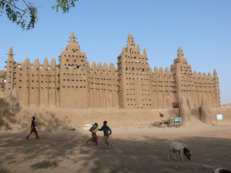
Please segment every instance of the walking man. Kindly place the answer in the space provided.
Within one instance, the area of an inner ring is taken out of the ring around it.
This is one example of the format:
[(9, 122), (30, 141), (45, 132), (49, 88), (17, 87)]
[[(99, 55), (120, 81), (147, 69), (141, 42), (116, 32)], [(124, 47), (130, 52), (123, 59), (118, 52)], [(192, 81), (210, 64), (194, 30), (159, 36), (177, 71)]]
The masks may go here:
[(32, 118), (31, 126), (31, 130), (30, 134), (25, 138), (29, 139), (30, 135), (34, 132), (36, 136), (37, 140), (39, 137), (37, 131), (35, 127), (36, 127), (35, 119), (34, 115)]

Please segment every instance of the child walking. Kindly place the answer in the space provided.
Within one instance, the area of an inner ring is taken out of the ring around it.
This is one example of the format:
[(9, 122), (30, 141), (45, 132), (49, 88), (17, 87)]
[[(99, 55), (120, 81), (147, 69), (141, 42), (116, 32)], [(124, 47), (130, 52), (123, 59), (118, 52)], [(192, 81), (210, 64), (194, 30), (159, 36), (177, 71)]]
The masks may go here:
[(89, 130), (92, 134), (92, 138), (88, 140), (87, 141), (87, 145), (89, 141), (92, 141), (96, 143), (97, 146), (98, 142), (96, 141), (98, 141), (97, 134), (96, 134), (98, 129), (98, 125), (99, 124), (95, 123), (93, 125)]
[(104, 140), (105, 144), (109, 145), (108, 138), (109, 140), (109, 135), (113, 134), (112, 133), (112, 131), (108, 125), (107, 127), (107, 121), (105, 121), (104, 120), (103, 125), (100, 129), (97, 130), (102, 131), (103, 131), (104, 135)]

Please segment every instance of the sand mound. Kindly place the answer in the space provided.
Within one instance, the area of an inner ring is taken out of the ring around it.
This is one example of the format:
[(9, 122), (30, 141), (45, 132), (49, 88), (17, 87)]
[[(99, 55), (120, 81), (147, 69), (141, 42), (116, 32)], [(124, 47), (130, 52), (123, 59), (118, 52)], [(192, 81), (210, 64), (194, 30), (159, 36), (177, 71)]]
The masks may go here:
[(191, 116), (191, 117), (190, 121), (187, 122), (182, 125), (185, 127), (205, 127), (210, 125), (204, 123), (197, 118), (198, 117)]
[(17, 120), (16, 115), (20, 110), (20, 108), (18, 106), (18, 100), (17, 91), (15, 88), (9, 95), (8, 97), (4, 98), (0, 98), (0, 129), (3, 129), (8, 130), (12, 129), (11, 126), (12, 124), (16, 123)]
[(75, 129), (75, 127), (71, 126), (71, 119), (67, 116), (58, 116), (52, 111), (43, 110), (31, 109), (25, 109), (27, 110), (22, 110), (21, 112), (17, 114), (17, 118), (16, 119), (17, 123), (11, 125), (14, 130), (29, 130), (30, 128), (30, 124), (32, 119), (32, 115), (36, 117), (36, 122), (38, 130), (54, 131), (55, 130), (68, 130)]
[(207, 124), (211, 124), (212, 122), (211, 116), (211, 112), (209, 108), (208, 109), (207, 100), (206, 101), (205, 97), (202, 98), (201, 113), (201, 121)]
[(184, 97), (181, 98), (180, 108), (179, 113), (180, 111), (180, 115), (182, 118), (182, 124), (186, 125), (191, 123), (191, 113), (189, 105), (186, 98)]

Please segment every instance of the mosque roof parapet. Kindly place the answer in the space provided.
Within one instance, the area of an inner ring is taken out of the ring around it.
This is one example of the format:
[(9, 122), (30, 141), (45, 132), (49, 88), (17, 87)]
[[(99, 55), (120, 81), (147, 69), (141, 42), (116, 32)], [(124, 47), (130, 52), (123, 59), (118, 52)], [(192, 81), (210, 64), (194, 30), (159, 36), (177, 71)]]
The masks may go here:
[(102, 63), (100, 61), (98, 64), (97, 71), (102, 72), (103, 68)]
[(96, 62), (93, 62), (91, 67), (91, 71), (96, 72), (97, 71), (97, 67)]
[(146, 57), (147, 55), (147, 53), (145, 48), (144, 47), (143, 53)]
[(197, 72), (195, 71), (194, 71), (194, 76), (198, 77), (197, 76)]
[(55, 58), (52, 58), (51, 63), (51, 68), (54, 69), (56, 68), (56, 62)]
[(170, 73), (168, 66), (167, 68), (166, 66), (165, 71), (166, 73)]
[(33, 68), (40, 68), (40, 65), (39, 58), (36, 58), (33, 65)]
[(156, 73), (158, 73), (159, 72), (157, 66), (155, 66), (154, 71)]
[(217, 73), (215, 68), (214, 70), (213, 75), (215, 77), (217, 77)]
[(106, 72), (108, 72), (108, 67), (107, 63), (104, 63), (103, 67), (103, 71)]
[(43, 64), (43, 69), (47, 69), (49, 65), (48, 60), (49, 59), (45, 58)]
[(25, 62), (24, 62), (26, 65), (30, 66), (30, 62), (29, 57), (26, 57), (25, 60)]
[(148, 64), (148, 71), (151, 72), (152, 72), (152, 70), (150, 66)]
[(140, 50), (140, 45), (138, 43), (136, 47), (139, 52)]
[(110, 63), (109, 68), (109, 72), (115, 73), (114, 72), (116, 71), (115, 67), (113, 63)]

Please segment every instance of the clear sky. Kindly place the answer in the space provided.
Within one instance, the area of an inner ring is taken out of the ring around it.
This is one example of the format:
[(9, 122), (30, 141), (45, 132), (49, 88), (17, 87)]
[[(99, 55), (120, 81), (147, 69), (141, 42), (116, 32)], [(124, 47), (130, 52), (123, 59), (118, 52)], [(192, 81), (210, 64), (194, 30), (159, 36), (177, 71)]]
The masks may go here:
[(121, 53), (122, 47), (126, 45), (128, 36), (130, 32), (133, 34), (136, 44), (139, 44), (142, 50), (146, 47), (150, 65), (153, 70), (155, 66), (164, 68), (170, 66), (177, 55), (178, 46), (181, 46), (188, 61), (192, 66), (193, 71), (211, 73), (216, 68), (220, 82), (221, 102), (222, 104), (231, 102), (231, 0), (127, 0), (80, 0), (76, 3), (76, 7), (70, 10), (69, 14), (56, 13), (51, 7), (54, 1), (40, 0), (34, 3), (38, 8), (38, 14), (39, 20), (34, 30), (24, 31), (18, 26), (9, 21), (6, 17), (0, 16), (0, 69), (4, 70), (5, 62), (9, 47), (13, 47), (15, 61), (22, 62), (28, 56), (32, 63), (38, 56), (41, 64), (46, 56), (50, 63), (50, 59), (54, 56), (58, 62), (58, 57), (65, 48), (68, 42), (71, 32), (74, 32), (80, 45), (82, 51), (86, 52), (87, 58), (89, 62), (117, 63), (117, 56)]

